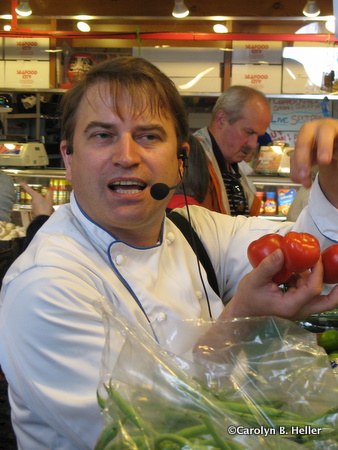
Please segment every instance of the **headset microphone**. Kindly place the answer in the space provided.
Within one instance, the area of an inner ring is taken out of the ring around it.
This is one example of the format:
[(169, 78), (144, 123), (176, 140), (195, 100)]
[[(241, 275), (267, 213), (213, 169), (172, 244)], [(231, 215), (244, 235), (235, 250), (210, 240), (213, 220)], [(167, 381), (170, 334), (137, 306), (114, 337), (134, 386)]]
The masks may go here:
[(162, 200), (169, 194), (170, 190), (176, 189), (180, 184), (180, 183), (174, 186), (170, 187), (166, 184), (162, 183), (155, 183), (155, 184), (151, 186), (150, 193), (152, 197), (156, 200)]

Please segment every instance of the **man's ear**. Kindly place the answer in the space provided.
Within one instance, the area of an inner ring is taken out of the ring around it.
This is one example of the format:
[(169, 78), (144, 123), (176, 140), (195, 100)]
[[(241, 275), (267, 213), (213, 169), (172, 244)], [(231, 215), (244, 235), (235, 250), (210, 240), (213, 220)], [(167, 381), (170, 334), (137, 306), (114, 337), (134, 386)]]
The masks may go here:
[(60, 146), (60, 150), (63, 160), (66, 170), (66, 178), (68, 181), (72, 181), (71, 178), (71, 167), (72, 155), (69, 151), (68, 141), (64, 140), (62, 140)]
[(178, 172), (181, 179), (182, 179), (184, 174), (184, 171), (187, 167), (188, 163), (188, 157), (190, 149), (190, 145), (186, 142), (182, 144), (181, 148), (178, 152)]
[(227, 122), (227, 116), (226, 112), (222, 110), (218, 110), (216, 114), (216, 124), (220, 127), (224, 126)]

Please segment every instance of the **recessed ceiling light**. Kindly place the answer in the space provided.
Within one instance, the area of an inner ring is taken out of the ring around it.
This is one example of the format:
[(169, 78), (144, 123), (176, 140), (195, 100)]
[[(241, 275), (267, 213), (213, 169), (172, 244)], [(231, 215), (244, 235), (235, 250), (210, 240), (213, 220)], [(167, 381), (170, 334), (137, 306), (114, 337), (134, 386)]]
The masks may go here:
[(77, 28), (82, 32), (89, 32), (91, 29), (89, 25), (85, 22), (83, 22), (81, 21), (77, 23)]
[(222, 24), (215, 24), (213, 27), (214, 32), (217, 33), (228, 33), (228, 30), (226, 26)]

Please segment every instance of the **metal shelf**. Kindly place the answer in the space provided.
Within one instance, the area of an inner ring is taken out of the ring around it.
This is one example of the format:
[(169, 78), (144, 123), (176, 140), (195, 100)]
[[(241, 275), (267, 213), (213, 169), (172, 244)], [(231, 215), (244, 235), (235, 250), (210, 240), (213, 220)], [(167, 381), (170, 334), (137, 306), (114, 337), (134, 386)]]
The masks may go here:
[(52, 178), (61, 179), (65, 179), (66, 169), (24, 169), (10, 168), (2, 169), (2, 171), (13, 177), (28, 178), (39, 178), (48, 179)]
[(297, 183), (291, 180), (290, 178), (281, 176), (276, 176), (260, 175), (256, 174), (254, 175), (249, 175), (248, 178), (252, 181), (254, 185), (279, 186), (284, 185), (298, 188), (302, 185), (299, 183)]

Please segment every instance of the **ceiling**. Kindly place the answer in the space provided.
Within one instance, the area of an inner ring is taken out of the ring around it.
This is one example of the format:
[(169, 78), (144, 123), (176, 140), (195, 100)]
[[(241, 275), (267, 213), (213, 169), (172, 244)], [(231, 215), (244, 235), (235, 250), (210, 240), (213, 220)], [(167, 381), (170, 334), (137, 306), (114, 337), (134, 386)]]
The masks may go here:
[[(214, 0), (210, 1), (200, 0), (185, 0), (186, 5), (190, 11), (189, 17), (182, 19), (174, 19), (171, 14), (174, 4), (174, 0), (161, 1), (155, 0), (73, 0), (29, 0), (33, 14), (27, 18), (13, 17), (11, 33), (2, 33), (3, 24), (10, 22), (0, 18), (1, 36), (15, 35), (34, 35), (45, 32), (54, 32), (53, 36), (57, 38), (64, 37), (85, 37), (76, 28), (75, 15), (89, 15), (94, 17), (90, 22), (92, 32), (85, 34), (86, 39), (96, 37), (101, 38), (108, 37), (115, 33), (132, 33), (135, 39), (135, 29), (144, 37), (141, 33), (172, 33), (185, 33), (206, 34), (213, 33), (212, 27), (215, 22), (211, 16), (225, 16), (224, 22), (230, 33), (242, 33), (246, 34), (265, 33), (293, 33), (308, 23), (316, 21), (324, 25), (326, 16), (333, 15), (333, 9), (332, 0), (317, 0), (322, 13), (318, 18), (310, 20), (301, 14), (307, 0), (283, 0), (279, 1), (269, 0)], [(13, 6), (17, 0), (0, 0), (0, 16), (11, 13)]]

